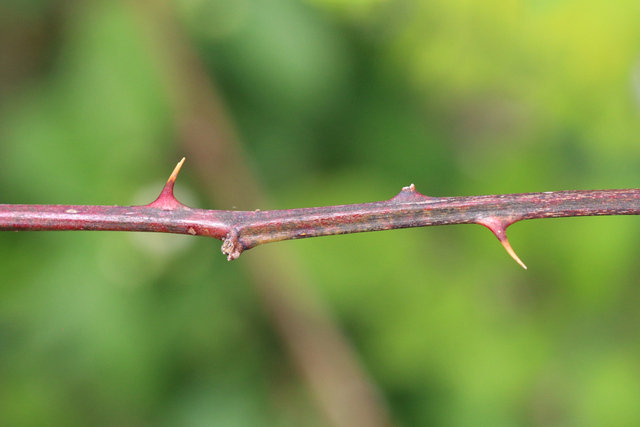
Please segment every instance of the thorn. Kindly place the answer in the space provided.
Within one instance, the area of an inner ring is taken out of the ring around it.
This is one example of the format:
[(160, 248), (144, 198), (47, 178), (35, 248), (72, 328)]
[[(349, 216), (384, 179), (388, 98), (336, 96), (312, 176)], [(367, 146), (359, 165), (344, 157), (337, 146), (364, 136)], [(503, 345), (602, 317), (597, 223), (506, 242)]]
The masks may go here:
[(153, 202), (147, 206), (163, 209), (161, 210), (171, 210), (185, 206), (176, 199), (173, 193), (174, 185), (178, 174), (185, 160), (184, 156), (181, 161), (177, 164), (162, 190), (158, 198)]
[(423, 202), (432, 203), (438, 201), (438, 199), (423, 195), (417, 191), (413, 183), (408, 186), (402, 187), (402, 190), (395, 196), (389, 200), (399, 203), (412, 203)]
[(490, 229), (495, 236), (496, 236), (510, 256), (521, 266), (525, 269), (527, 269), (526, 265), (522, 262), (513, 249), (510, 244), (506, 235), (506, 228), (510, 225), (516, 221), (508, 220), (502, 220), (494, 218), (483, 218), (475, 221), (476, 223), (484, 226)]
[(527, 269), (527, 267), (520, 259), (512, 248), (505, 234), (505, 238), (500, 240), (502, 244), (511, 257), (521, 266), (525, 269)]
[(184, 156), (178, 164), (177, 164), (169, 178), (167, 182), (167, 185), (171, 183), (172, 188), (176, 180), (179, 172), (180, 172), (181, 168), (184, 163), (186, 159)]

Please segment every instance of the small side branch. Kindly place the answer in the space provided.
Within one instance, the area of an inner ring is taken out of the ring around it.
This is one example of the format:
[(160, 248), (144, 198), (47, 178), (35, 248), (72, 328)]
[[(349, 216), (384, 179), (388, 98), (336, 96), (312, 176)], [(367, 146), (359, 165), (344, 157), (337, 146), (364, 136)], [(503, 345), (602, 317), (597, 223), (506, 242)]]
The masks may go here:
[(506, 229), (515, 222), (527, 219), (605, 215), (640, 215), (640, 189), (613, 190), (571, 191), (482, 196), (435, 198), (419, 194), (413, 184), (404, 188), (391, 200), (369, 203), (271, 211), (230, 211), (194, 209), (181, 204), (173, 195), (173, 187), (184, 158), (174, 170), (158, 198), (148, 205), (139, 206), (33, 205), (0, 205), (0, 231), (55, 230), (99, 230), (160, 232), (207, 236), (223, 240), (222, 251), (230, 261), (238, 258), (244, 251), (265, 243), (302, 238), (404, 228), (456, 224), (480, 224), (490, 229), (509, 253), (522, 267), (526, 267), (512, 249), (506, 235)]

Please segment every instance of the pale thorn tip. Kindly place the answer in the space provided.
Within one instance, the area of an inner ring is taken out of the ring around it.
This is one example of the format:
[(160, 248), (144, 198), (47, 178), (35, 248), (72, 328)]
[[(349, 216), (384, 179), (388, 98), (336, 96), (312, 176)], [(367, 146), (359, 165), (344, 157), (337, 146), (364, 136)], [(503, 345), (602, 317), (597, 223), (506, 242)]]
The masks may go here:
[(174, 182), (176, 181), (178, 173), (179, 173), (182, 166), (186, 159), (186, 157), (183, 157), (179, 163), (177, 164), (169, 178), (167, 182), (167, 183)]
[(511, 257), (521, 266), (525, 269), (527, 269), (527, 267), (520, 259), (512, 248), (507, 238), (505, 237), (504, 239), (500, 239), (501, 242), (503, 246)]

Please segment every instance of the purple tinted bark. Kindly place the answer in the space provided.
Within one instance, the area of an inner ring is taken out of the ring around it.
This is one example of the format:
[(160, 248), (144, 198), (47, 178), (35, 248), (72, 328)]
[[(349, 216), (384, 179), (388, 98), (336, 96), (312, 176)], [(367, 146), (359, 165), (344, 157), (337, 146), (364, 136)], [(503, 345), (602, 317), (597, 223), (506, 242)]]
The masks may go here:
[(125, 207), (115, 206), (53, 205), (0, 205), (0, 230), (7, 231), (87, 230), (158, 232), (208, 236), (223, 239), (227, 233), (226, 225), (233, 216), (234, 212), (216, 211), (210, 211), (185, 207), (169, 210), (148, 206), (131, 206)]
[(161, 232), (207, 236), (223, 240), (222, 250), (230, 260), (236, 259), (243, 251), (264, 243), (311, 237), (424, 226), (473, 223), (484, 225), (494, 233), (514, 259), (526, 268), (512, 250), (506, 237), (506, 227), (520, 220), (542, 218), (606, 215), (640, 215), (640, 189), (618, 190), (571, 191), (483, 196), (437, 198), (425, 196), (417, 192), (413, 184), (388, 201), (358, 204), (271, 211), (228, 211), (193, 209), (178, 202), (173, 195), (173, 186), (182, 162), (180, 162), (156, 201), (146, 206), (6, 205), (0, 205), (0, 230), (95, 230)]
[(236, 228), (244, 247), (248, 248), (264, 243), (275, 241), (318, 236), (436, 225), (475, 223), (484, 218), (500, 218), (511, 224), (520, 220), (539, 218), (603, 215), (640, 215), (640, 190), (573, 191), (464, 197), (432, 198), (422, 195), (406, 186), (399, 195), (388, 201), (361, 204), (258, 212), (238, 212), (239, 223)]

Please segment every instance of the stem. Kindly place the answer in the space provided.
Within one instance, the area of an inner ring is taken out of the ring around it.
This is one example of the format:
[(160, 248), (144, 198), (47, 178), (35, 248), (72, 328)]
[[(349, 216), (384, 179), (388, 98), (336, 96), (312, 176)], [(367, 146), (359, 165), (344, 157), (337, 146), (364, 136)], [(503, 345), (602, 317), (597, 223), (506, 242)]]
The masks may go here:
[(413, 185), (403, 188), (399, 194), (387, 201), (357, 204), (284, 210), (260, 211), (229, 211), (194, 209), (177, 202), (173, 194), (173, 186), (184, 159), (176, 167), (157, 200), (148, 205), (140, 206), (32, 205), (0, 205), (0, 230), (100, 230), (160, 232), (209, 236), (223, 241), (222, 251), (231, 260), (238, 258), (243, 251), (265, 243), (311, 237), (424, 226), (473, 223), (485, 226), (493, 232), (513, 258), (525, 268), (510, 246), (506, 236), (506, 228), (515, 222), (526, 219), (604, 215), (640, 215), (640, 189), (613, 190), (571, 191), (465, 197), (432, 198), (418, 193)]
[(225, 237), (227, 231), (224, 211), (210, 211), (199, 209), (192, 209), (186, 206), (169, 210), (162, 209), (149, 206), (100, 206), (78, 205), (0, 205), (0, 231), (24, 231), (75, 230), (157, 232), (211, 236), (221, 240)]

